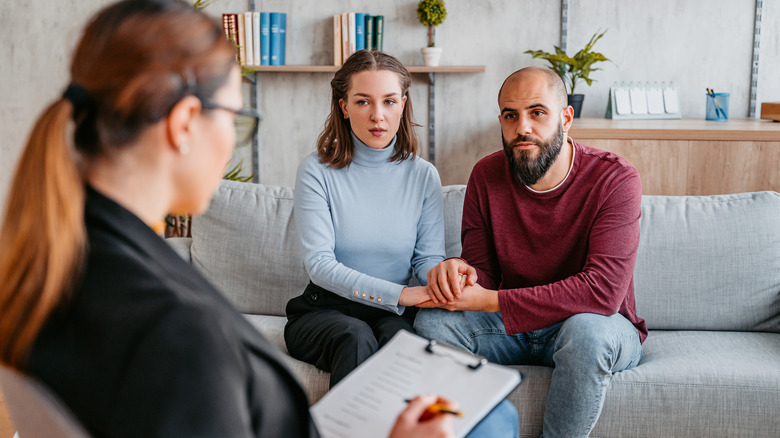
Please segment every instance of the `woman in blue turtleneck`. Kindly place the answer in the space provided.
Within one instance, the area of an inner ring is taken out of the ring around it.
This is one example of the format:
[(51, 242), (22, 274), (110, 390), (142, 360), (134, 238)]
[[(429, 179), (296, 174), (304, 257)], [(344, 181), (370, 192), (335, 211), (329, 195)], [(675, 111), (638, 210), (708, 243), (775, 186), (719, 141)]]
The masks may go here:
[[(288, 323), (285, 328), (285, 341), (291, 355), (331, 373), (331, 387), (375, 352), (400, 329), (412, 330), (417, 305), (429, 299), (426, 284), (428, 270), (444, 259), (444, 233), (441, 183), (435, 167), (417, 156), (417, 139), (413, 131), (412, 106), (408, 94), (411, 78), (409, 72), (398, 60), (387, 54), (362, 50), (351, 56), (332, 79), (332, 108), (325, 127), (318, 140), (317, 151), (305, 158), (299, 166), (295, 190), (295, 219), (305, 256), (305, 265), (311, 281), (301, 296), (292, 299), (287, 306)], [(407, 287), (412, 274), (422, 286)]]

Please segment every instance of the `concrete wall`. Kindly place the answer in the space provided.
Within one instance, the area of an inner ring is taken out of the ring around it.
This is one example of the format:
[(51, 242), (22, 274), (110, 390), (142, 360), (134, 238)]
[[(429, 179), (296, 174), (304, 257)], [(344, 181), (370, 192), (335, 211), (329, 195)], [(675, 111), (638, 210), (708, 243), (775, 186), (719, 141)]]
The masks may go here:
[[(582, 116), (604, 117), (609, 87), (616, 81), (673, 81), (678, 88), (683, 117), (703, 118), (706, 87), (731, 93), (730, 117), (747, 117), (748, 111), (755, 0), (604, 0), (570, 1), (569, 11), (568, 53), (573, 54), (598, 30), (609, 30), (595, 48), (613, 60), (592, 76), (598, 81), (582, 90), (586, 97)], [(448, 0), (448, 18), (437, 30), (437, 43), (444, 48), (442, 64), (487, 66), (486, 73), (457, 73), (437, 75), (437, 148), (436, 163), (445, 184), (465, 183), (475, 160), (500, 148), (496, 92), (506, 75), (523, 66), (544, 64), (522, 53), (530, 49), (550, 50), (559, 43), (561, 1), (516, 0)], [(16, 1), (0, 10), (0, 56), (4, 62), (0, 63), (0, 203), (4, 201), (12, 170), (35, 118), (46, 104), (59, 95), (68, 81), (68, 59), (87, 17), (111, 1), (104, 0)], [(262, 113), (260, 177), (265, 184), (292, 185), (299, 159), (311, 152), (328, 110), (330, 73), (263, 73), (259, 75), (261, 98), (259, 108)], [(287, 64), (329, 64), (332, 59), (330, 16), (343, 11), (359, 11), (385, 15), (385, 50), (408, 64), (422, 64), (419, 49), (425, 44), (426, 31), (416, 20), (416, 0), (388, 0), (381, 2), (366, 0), (258, 0), (260, 10), (288, 12)], [(763, 101), (780, 101), (780, 5), (764, 0), (757, 109)], [(411, 95), (418, 124), (427, 125), (427, 75), (416, 75)], [(222, 12), (239, 12), (247, 9), (247, 0), (219, 0), (206, 11), (218, 17)], [(424, 127), (418, 131), (424, 146), (428, 135)]]

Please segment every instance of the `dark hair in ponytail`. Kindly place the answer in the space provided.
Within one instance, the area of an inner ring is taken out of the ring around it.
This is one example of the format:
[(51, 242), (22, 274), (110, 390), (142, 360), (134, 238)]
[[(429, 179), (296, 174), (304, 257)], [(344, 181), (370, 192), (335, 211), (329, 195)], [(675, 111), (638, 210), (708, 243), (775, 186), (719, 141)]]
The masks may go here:
[(184, 3), (173, 0), (125, 0), (107, 7), (96, 15), (86, 28), (74, 55), (71, 66), (71, 83), (63, 97), (49, 106), (35, 124), (19, 162), (10, 188), (5, 219), (0, 236), (0, 362), (21, 368), (38, 333), (51, 313), (65, 302), (77, 283), (87, 248), (83, 216), (85, 193), (79, 162), (106, 155), (116, 149), (128, 146), (148, 126), (165, 118), (177, 102), (188, 94), (207, 99), (226, 82), (231, 69), (235, 67), (234, 50), (217, 22)]

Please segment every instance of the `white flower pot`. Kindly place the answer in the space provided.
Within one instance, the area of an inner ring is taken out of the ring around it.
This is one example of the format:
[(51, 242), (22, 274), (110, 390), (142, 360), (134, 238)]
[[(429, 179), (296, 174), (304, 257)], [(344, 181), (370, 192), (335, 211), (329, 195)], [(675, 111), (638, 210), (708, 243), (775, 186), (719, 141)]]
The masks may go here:
[(423, 61), (425, 66), (439, 66), (442, 49), (441, 47), (425, 47), (421, 49), (423, 57)]

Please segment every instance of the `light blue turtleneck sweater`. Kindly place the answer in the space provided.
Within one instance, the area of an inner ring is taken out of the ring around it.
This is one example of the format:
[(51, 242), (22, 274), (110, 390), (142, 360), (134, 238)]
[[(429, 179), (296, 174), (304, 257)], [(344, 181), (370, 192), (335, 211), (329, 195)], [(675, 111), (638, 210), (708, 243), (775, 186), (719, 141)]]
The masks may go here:
[(427, 271), (443, 260), (445, 252), (441, 182), (435, 167), (417, 156), (397, 163), (388, 161), (394, 153), (395, 140), (386, 148), (379, 150), (370, 148), (352, 135), (355, 151), (353, 162), (343, 169), (334, 169), (320, 162), (316, 151), (307, 157), (299, 164), (295, 188), (295, 221), (304, 251), (304, 262), (312, 283), (351, 300), (399, 314), (403, 313), (404, 307), (398, 305), (399, 295), (414, 274), (421, 284), (427, 284)]

